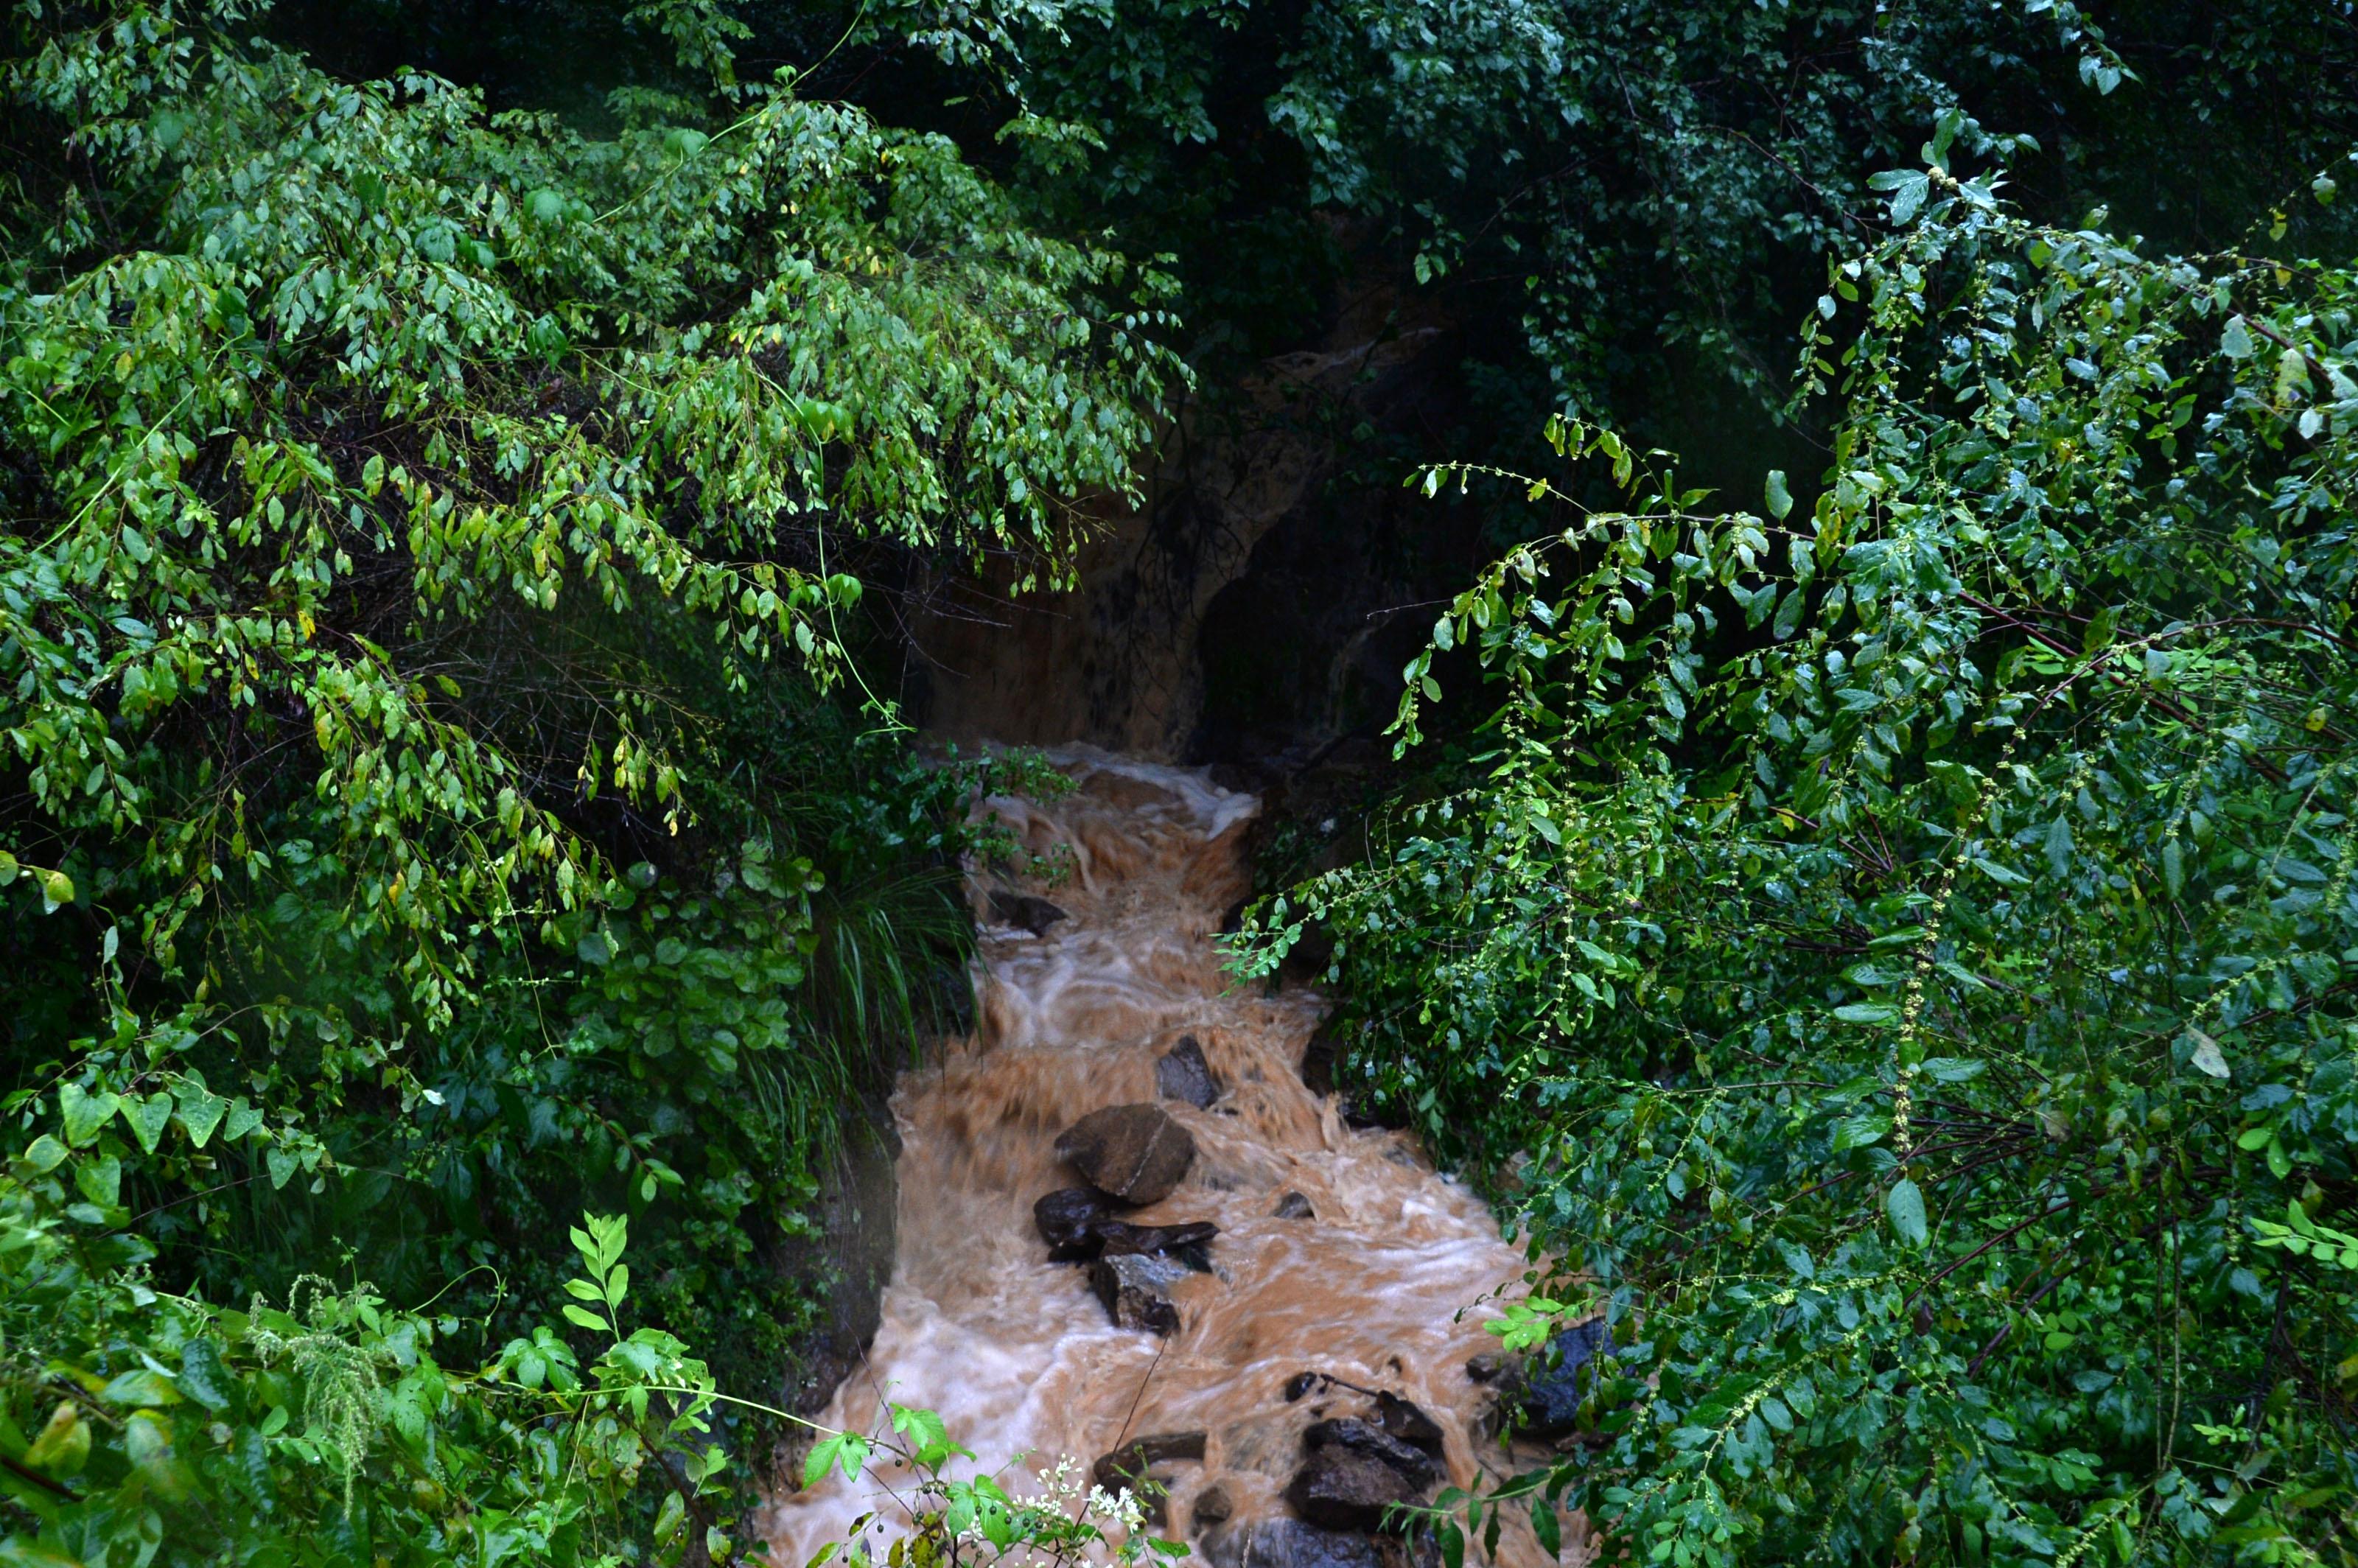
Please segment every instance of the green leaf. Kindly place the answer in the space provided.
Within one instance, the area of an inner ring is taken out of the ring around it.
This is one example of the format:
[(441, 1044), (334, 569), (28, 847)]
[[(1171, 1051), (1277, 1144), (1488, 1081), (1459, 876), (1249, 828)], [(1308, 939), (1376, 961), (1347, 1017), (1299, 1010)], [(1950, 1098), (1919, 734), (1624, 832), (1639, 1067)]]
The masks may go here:
[(110, 1091), (90, 1096), (80, 1085), (70, 1083), (60, 1087), (59, 1093), (60, 1116), (66, 1142), (75, 1148), (85, 1147), (117, 1111), (119, 1098)]
[(1561, 1558), (1562, 1551), (1559, 1519), (1554, 1506), (1541, 1496), (1533, 1499), (1531, 1509), (1532, 1523), (1540, 1546), (1552, 1557)]
[(173, 1098), (181, 1125), (195, 1148), (203, 1149), (228, 1112), (228, 1102), (201, 1087), (184, 1084), (175, 1090)]
[(1784, 471), (1780, 470), (1769, 470), (1767, 476), (1765, 489), (1765, 497), (1768, 509), (1773, 518), (1782, 521), (1791, 513), (1793, 503)]
[(2238, 361), (2249, 359), (2255, 351), (2254, 341), (2244, 317), (2240, 314), (2231, 318), (2223, 330), (2221, 341), (2221, 351), (2228, 358)]
[(2193, 1047), (2190, 1062), (2197, 1070), (2222, 1080), (2230, 1077), (2230, 1068), (2218, 1042), (2199, 1028), (2189, 1028), (2188, 1034)]
[(1886, 1197), (1886, 1209), (1897, 1233), (1910, 1246), (1921, 1247), (1930, 1239), (1925, 1206), (1921, 1191), (1911, 1179), (1903, 1178), (1892, 1186)]
[(562, 1314), (570, 1322), (579, 1326), (595, 1331), (611, 1332), (612, 1326), (608, 1321), (572, 1303), (562, 1303)]
[(2066, 877), (2071, 867), (2074, 840), (2068, 818), (2059, 815), (2050, 824), (2044, 837), (2043, 849), (2050, 871), (2058, 880)]
[(195, 1402), (211, 1411), (222, 1411), (230, 1408), (233, 1385), (232, 1378), (222, 1360), (218, 1346), (212, 1339), (201, 1337), (189, 1340), (181, 1349), (180, 1370), (176, 1379), (179, 1391)]
[(1975, 857), (1971, 862), (1974, 867), (2000, 885), (2011, 888), (2021, 888), (2030, 886), (2030, 879), (2010, 869), (1985, 859)]
[(153, 1154), (174, 1110), (173, 1098), (168, 1093), (158, 1092), (143, 1099), (125, 1098), (119, 1102), (120, 1113), (145, 1152)]
[(100, 1390), (100, 1398), (113, 1404), (145, 1407), (167, 1405), (178, 1402), (181, 1397), (171, 1379), (151, 1369), (140, 1367), (118, 1375)]
[(803, 1481), (806, 1488), (816, 1486), (832, 1470), (839, 1468), (846, 1480), (857, 1480), (864, 1466), (870, 1449), (867, 1442), (854, 1433), (833, 1433), (815, 1444), (806, 1461)]

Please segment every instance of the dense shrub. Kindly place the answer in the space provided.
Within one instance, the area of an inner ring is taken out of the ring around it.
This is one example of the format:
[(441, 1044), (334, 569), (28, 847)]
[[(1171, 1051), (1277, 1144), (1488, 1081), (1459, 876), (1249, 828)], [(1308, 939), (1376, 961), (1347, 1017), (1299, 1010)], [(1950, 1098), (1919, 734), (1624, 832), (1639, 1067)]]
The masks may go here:
[[(1947, 169), (1943, 134), (1930, 168), (1884, 178), (1898, 234), (1831, 269), (1801, 390), (1833, 401), (1833, 458), (1812, 507), (1770, 474), (1763, 514), (1722, 514), (1608, 431), (1559, 424), (1558, 450), (1607, 466), (1629, 497), (1513, 551), (1452, 603), (1407, 675), (1402, 747), (1447, 673), (1476, 663), (1502, 693), (1480, 741), (1388, 818), (1368, 861), (1302, 884), (1260, 915), (1263, 967), (1316, 924), (1333, 937), (1347, 1076), (1453, 1155), (1501, 1177), (1548, 1287), (1508, 1327), (1522, 1346), (1601, 1306), (1617, 1348), (1585, 1408), (1590, 1440), (1457, 1516), (1466, 1529), (1534, 1491), (1586, 1506), (1621, 1558), (1673, 1563), (2349, 1562), (2358, 1552), (2353, 1379), (2358, 1379), (2358, 272), (2288, 251), (2157, 257), (2103, 230), (2036, 226)], [(2342, 164), (2303, 198), (2316, 215), (2358, 168)]]

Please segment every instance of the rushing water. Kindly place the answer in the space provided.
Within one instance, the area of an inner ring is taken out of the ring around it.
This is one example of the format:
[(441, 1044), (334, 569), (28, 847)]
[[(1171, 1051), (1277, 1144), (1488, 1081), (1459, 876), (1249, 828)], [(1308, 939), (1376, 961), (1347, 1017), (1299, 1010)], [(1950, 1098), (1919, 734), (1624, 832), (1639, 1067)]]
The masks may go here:
[[(1259, 803), (1192, 773), (1076, 749), (1055, 754), (1078, 788), (1047, 805), (1004, 798), (985, 803), (1022, 843), (1068, 868), (1060, 878), (1023, 884), (1069, 913), (1044, 936), (987, 925), (980, 945), (976, 1036), (948, 1045), (936, 1067), (905, 1076), (893, 1103), (901, 1131), (897, 1260), (867, 1367), (844, 1382), (825, 1419), (833, 1426), (873, 1431), (882, 1400), (935, 1409), (984, 1467), (1092, 1461), (1127, 1437), (1184, 1430), (1207, 1433), (1206, 1459), (1171, 1466), (1173, 1533), (1186, 1533), (1194, 1497), (1217, 1481), (1242, 1521), (1279, 1516), (1314, 1412), (1357, 1413), (1353, 1396), (1285, 1398), (1297, 1373), (1314, 1371), (1411, 1399), (1443, 1425), (1450, 1481), (1466, 1487), (1501, 1462), (1468, 1436), (1487, 1393), (1466, 1373), (1467, 1358), (1497, 1344), (1483, 1328), (1499, 1294), (1520, 1294), (1526, 1261), (1472, 1194), (1436, 1173), (1405, 1134), (1350, 1129), (1297, 1075), (1323, 1005), (1311, 992), (1234, 987), (1223, 971), (1214, 933), (1248, 887), (1244, 838)], [(1163, 1202), (1124, 1217), (1146, 1224), (1214, 1221), (1213, 1272), (1191, 1274), (1174, 1290), (1182, 1325), (1170, 1338), (1113, 1327), (1080, 1267), (1048, 1262), (1031, 1212), (1035, 1198), (1079, 1181), (1052, 1150), (1057, 1132), (1095, 1108), (1156, 1099), (1155, 1060), (1184, 1033), (1196, 1038), (1227, 1092), (1210, 1109), (1161, 1101), (1194, 1135), (1198, 1155), (1185, 1181)], [(878, 1482), (833, 1478), (778, 1501), (768, 1518), (776, 1560), (795, 1566), (872, 1510), (887, 1530), (897, 1515)], [(1500, 1541), (1502, 1558), (1527, 1558), (1538, 1549), (1525, 1528)], [(1282, 1195), (1299, 1192), (1315, 1217), (1275, 1217)]]

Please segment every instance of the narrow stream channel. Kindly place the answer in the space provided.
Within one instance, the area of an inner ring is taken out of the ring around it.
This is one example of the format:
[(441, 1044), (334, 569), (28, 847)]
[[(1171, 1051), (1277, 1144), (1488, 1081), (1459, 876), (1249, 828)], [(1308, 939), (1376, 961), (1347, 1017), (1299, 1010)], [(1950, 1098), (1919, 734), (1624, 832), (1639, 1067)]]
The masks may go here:
[[(1305, 1532), (1283, 1494), (1303, 1467), (1313, 1422), (1376, 1418), (1377, 1392), (1409, 1401), (1433, 1419), (1436, 1485), (1469, 1486), (1504, 1462), (1476, 1437), (1494, 1393), (1466, 1366), (1498, 1343), (1484, 1328), (1498, 1296), (1520, 1293), (1526, 1261), (1470, 1191), (1436, 1173), (1406, 1134), (1351, 1128), (1299, 1075), (1324, 1005), (1313, 992), (1233, 987), (1214, 936), (1249, 885), (1244, 839), (1259, 802), (1188, 772), (1076, 748), (1053, 753), (1078, 787), (1051, 804), (1001, 798), (986, 804), (1034, 854), (1056, 856), (1068, 875), (975, 890), (986, 916), (978, 976), (977, 1034), (947, 1045), (937, 1066), (905, 1076), (893, 1102), (901, 1133), (897, 1260), (867, 1367), (844, 1382), (825, 1419), (834, 1426), (872, 1431), (883, 1400), (932, 1408), (1006, 1485), (1070, 1456), (1085, 1468), (1120, 1444), (1151, 1435), (1202, 1433), (1201, 1454), (1154, 1466), (1169, 1492), (1168, 1531), (1220, 1568), (1375, 1563), (1368, 1540)], [(1156, 1106), (1192, 1136), (1195, 1154), (1170, 1195), (1118, 1217), (1141, 1226), (1215, 1225), (1204, 1269), (1163, 1269), (1176, 1330), (1116, 1326), (1086, 1264), (1053, 1262), (1033, 1214), (1036, 1200), (1084, 1180), (1055, 1151), (1059, 1134), (1092, 1110), (1124, 1105)], [(881, 1533), (904, 1520), (877, 1481), (836, 1478), (779, 1500), (768, 1518), (776, 1561), (795, 1568), (872, 1510)], [(1007, 912), (1046, 914), (1003, 898), (991, 920), (990, 891), (1043, 897), (1064, 913), (1039, 935), (1002, 923)], [(1498, 1542), (1503, 1562), (1551, 1563), (1521, 1525)], [(1197, 1050), (1213, 1084), (1192, 1076)]]

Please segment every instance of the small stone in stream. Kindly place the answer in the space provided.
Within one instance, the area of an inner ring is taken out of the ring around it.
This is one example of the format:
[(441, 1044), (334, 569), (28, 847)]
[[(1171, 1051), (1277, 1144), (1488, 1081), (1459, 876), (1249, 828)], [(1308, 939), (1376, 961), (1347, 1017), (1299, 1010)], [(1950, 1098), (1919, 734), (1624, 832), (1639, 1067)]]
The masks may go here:
[(1379, 1543), (1364, 1535), (1331, 1531), (1288, 1518), (1216, 1526), (1202, 1536), (1202, 1553), (1209, 1568), (1384, 1568)]
[(1444, 1446), (1444, 1431), (1432, 1417), (1414, 1402), (1387, 1391), (1376, 1395), (1376, 1423), (1382, 1432), (1433, 1456), (1440, 1456)]
[(1373, 1531), (1384, 1526), (1388, 1509), (1422, 1502), (1439, 1475), (1431, 1457), (1359, 1420), (1346, 1419), (1315, 1422), (1304, 1434), (1311, 1452), (1283, 1493), (1287, 1502), (1298, 1517), (1327, 1530)]
[(1126, 1486), (1136, 1491), (1135, 1481), (1147, 1476), (1152, 1465), (1179, 1461), (1201, 1461), (1206, 1453), (1206, 1434), (1200, 1431), (1149, 1434), (1126, 1443), (1098, 1459), (1091, 1470), (1095, 1483), (1111, 1492)]
[(1192, 1526), (1195, 1532), (1201, 1533), (1209, 1526), (1227, 1521), (1233, 1515), (1233, 1501), (1225, 1487), (1216, 1483), (1204, 1488), (1195, 1498), (1191, 1511)]
[(1059, 1136), (1055, 1148), (1058, 1157), (1074, 1164), (1093, 1185), (1135, 1207), (1160, 1202), (1176, 1187), (1193, 1164), (1196, 1151), (1191, 1134), (1158, 1107), (1148, 1102), (1103, 1108), (1080, 1119)]
[(1548, 1439), (1567, 1435), (1577, 1428), (1579, 1408), (1595, 1380), (1595, 1373), (1586, 1371), (1599, 1352), (1612, 1349), (1604, 1317), (1595, 1317), (1564, 1330), (1554, 1338), (1554, 1364), (1528, 1370), (1520, 1405), (1528, 1432)]
[(1108, 1217), (1094, 1221), (1088, 1228), (1103, 1254), (1163, 1254), (1175, 1259), (1197, 1272), (1210, 1271), (1209, 1241), (1218, 1234), (1218, 1227), (1207, 1221), (1165, 1226), (1141, 1226)]
[(1178, 1330), (1179, 1321), (1176, 1306), (1170, 1297), (1170, 1289), (1189, 1271), (1182, 1262), (1157, 1255), (1119, 1254), (1098, 1259), (1090, 1267), (1091, 1283), (1116, 1326), (1127, 1329), (1144, 1330), (1166, 1336)]
[(1282, 1196), (1273, 1211), (1273, 1217), (1283, 1219), (1311, 1219), (1315, 1217), (1314, 1210), (1309, 1199), (1298, 1191), (1289, 1191)]
[(1055, 925), (1069, 918), (1067, 913), (1048, 900), (1033, 895), (994, 890), (989, 900), (991, 917), (1000, 924), (1023, 930), (1036, 937), (1044, 937)]
[(1161, 1098), (1182, 1101), (1200, 1108), (1209, 1108), (1220, 1096), (1220, 1083), (1212, 1071), (1199, 1042), (1193, 1034), (1182, 1035), (1173, 1049), (1156, 1060), (1157, 1092)]
[(1285, 1400), (1290, 1403), (1298, 1401), (1304, 1395), (1319, 1385), (1323, 1375), (1310, 1371), (1296, 1373), (1285, 1385), (1283, 1394)]

